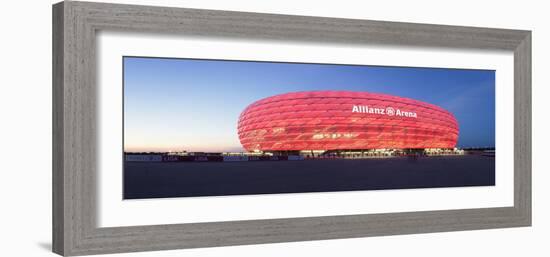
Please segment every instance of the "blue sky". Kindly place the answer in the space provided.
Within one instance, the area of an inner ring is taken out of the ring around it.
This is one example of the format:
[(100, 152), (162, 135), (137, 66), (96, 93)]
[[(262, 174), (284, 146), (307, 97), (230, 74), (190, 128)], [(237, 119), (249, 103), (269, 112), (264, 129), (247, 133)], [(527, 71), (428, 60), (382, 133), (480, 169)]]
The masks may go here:
[(288, 92), (314, 90), (346, 90), (382, 93), (411, 98), (437, 105), (453, 113), (458, 120), (460, 132), (458, 147), (495, 146), (495, 71), (424, 68), (366, 66), (286, 63), (227, 61), (154, 58), (124, 57), (124, 123), (125, 151), (243, 151), (237, 136), (237, 120), (242, 110), (251, 103), (262, 98)]

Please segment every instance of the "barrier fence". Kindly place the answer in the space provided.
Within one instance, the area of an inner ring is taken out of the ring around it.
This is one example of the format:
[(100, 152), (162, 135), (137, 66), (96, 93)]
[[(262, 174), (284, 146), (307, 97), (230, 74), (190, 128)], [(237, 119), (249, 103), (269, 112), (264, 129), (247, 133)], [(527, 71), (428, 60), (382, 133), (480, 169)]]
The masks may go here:
[[(441, 152), (439, 153), (421, 153), (423, 154), (415, 153), (395, 153), (391, 154), (379, 153), (371, 153), (359, 155), (341, 155), (339, 156), (335, 155), (305, 156), (298, 155), (276, 156), (228, 156), (216, 155), (208, 156), (204, 155), (192, 156), (167, 155), (157, 154), (129, 154), (125, 155), (125, 160), (129, 162), (237, 162), (260, 161), (298, 161), (308, 159), (356, 159), (373, 158), (396, 157), (409, 157), (414, 156), (418, 157), (425, 156), (436, 156), (459, 155), (464, 155), (464, 153)], [(491, 152), (492, 156), (494, 156), (494, 152)], [(488, 153), (484, 153), (485, 156)]]
[(126, 155), (125, 160), (129, 162), (236, 162), (259, 161), (295, 161), (304, 160), (303, 156), (294, 155), (286, 156), (186, 156), (164, 155)]

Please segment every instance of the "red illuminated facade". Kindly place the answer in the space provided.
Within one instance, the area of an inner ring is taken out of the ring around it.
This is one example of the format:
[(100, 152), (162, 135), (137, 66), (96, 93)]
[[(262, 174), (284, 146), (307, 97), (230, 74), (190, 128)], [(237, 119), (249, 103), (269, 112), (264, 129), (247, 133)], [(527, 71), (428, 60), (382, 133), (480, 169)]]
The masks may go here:
[(248, 151), (345, 150), (389, 149), (454, 148), (457, 142), (459, 131), (457, 122), (453, 114), (437, 106), (412, 99), (376, 93), (345, 91), (307, 91), (282, 94), (262, 99), (251, 104), (241, 113), (238, 123), (238, 133), (241, 144)]

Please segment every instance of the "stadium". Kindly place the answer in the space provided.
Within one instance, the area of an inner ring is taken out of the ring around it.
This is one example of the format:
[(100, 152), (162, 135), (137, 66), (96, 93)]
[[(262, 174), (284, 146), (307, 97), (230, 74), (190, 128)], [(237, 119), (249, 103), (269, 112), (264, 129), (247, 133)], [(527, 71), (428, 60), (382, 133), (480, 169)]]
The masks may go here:
[(250, 152), (267, 153), (278, 155), (298, 154), (309, 157), (332, 155), (360, 157), (375, 154), (391, 155), (421, 151), (425, 153), (447, 151), (454, 152), (459, 133), (457, 121), (453, 114), (442, 108), (435, 105), (408, 98), (376, 93), (348, 91), (304, 91), (287, 93), (264, 98), (249, 105), (240, 115), (237, 126), (239, 139), (244, 149)]

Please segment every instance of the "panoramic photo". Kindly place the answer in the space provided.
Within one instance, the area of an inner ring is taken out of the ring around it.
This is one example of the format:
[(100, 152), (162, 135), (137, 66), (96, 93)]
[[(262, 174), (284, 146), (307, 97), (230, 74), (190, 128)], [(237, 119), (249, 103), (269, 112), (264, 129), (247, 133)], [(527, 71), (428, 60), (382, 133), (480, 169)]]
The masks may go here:
[(495, 71), (460, 69), (247, 61), (124, 56), (123, 61), (123, 109), (124, 199), (299, 193), (451, 187), (495, 186)]

